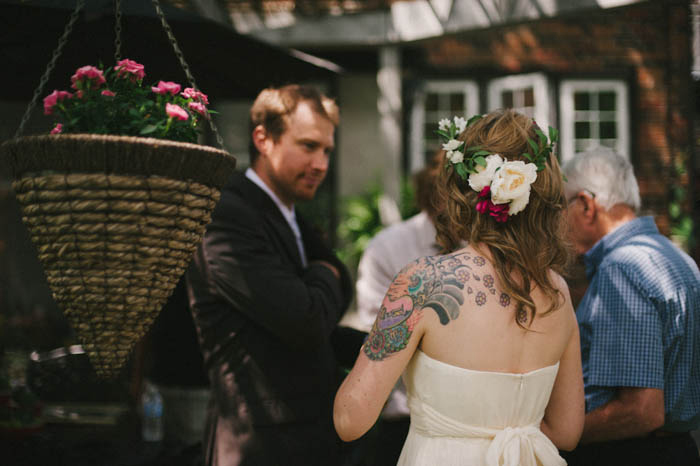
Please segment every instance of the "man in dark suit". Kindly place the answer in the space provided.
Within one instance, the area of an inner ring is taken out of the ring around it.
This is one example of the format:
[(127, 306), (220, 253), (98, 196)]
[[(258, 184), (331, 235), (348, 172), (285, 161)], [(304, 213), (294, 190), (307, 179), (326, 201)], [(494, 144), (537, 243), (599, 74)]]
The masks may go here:
[(351, 300), (352, 283), (345, 267), (294, 210), (294, 202), (312, 200), (327, 171), (338, 118), (337, 104), (310, 87), (291, 85), (262, 91), (251, 108), (251, 167), (244, 173), (235, 174), (225, 189), (187, 275), (190, 303), (211, 384), (212, 397), (203, 447), (207, 465), (334, 465), (339, 463), (340, 442), (332, 426), (332, 403), (338, 383), (338, 372), (331, 343), (331, 335)]

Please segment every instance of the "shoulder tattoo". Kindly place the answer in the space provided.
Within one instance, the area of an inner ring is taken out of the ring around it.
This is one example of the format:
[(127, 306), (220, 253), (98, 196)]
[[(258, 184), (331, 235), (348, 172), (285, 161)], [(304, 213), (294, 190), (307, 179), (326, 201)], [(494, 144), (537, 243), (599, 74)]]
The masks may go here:
[[(496, 295), (495, 280), (491, 274), (481, 274), (478, 270), (486, 264), (485, 258), (465, 253), (453, 255), (425, 257), (408, 264), (395, 277), (382, 303), (376, 320), (363, 346), (363, 350), (370, 359), (380, 361), (406, 347), (416, 325), (421, 318), (425, 309), (430, 309), (435, 312), (441, 325), (447, 325), (458, 317), (466, 296), (478, 306), (482, 306), (486, 303), (488, 294)], [(501, 306), (505, 307), (510, 304), (510, 297), (502, 292), (497, 298)]]

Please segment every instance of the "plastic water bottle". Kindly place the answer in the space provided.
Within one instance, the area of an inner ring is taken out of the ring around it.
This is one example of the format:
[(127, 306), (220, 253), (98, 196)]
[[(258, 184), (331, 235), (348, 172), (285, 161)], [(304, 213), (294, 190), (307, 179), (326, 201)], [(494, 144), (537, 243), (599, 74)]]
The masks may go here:
[(162, 397), (155, 385), (150, 382), (146, 381), (141, 400), (142, 410), (142, 437), (144, 441), (153, 442), (158, 442), (163, 440), (164, 431), (163, 428), (163, 402)]

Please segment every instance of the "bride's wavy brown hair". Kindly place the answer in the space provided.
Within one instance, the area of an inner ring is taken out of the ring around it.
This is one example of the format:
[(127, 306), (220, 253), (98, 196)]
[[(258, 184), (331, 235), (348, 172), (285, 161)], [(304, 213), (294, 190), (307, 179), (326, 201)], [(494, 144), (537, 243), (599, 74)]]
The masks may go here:
[[(565, 237), (564, 210), (566, 206), (562, 175), (556, 156), (552, 153), (531, 187), (529, 202), (523, 211), (508, 217), (507, 222), (499, 223), (489, 215), (477, 213), (476, 207), (478, 193), (469, 187), (468, 182), (459, 176), (451, 163), (439, 171), (435, 201), (439, 208), (436, 220), (437, 240), (445, 253), (459, 249), (465, 240), (474, 245), (486, 245), (493, 256), (493, 266), (503, 289), (516, 303), (515, 321), (522, 327), (516, 316), (522, 308), (527, 312), (531, 323), (537, 313), (529, 291), (538, 286), (550, 300), (550, 305), (543, 315), (557, 309), (563, 302), (563, 295), (552, 282), (549, 269), (564, 275), (571, 259), (571, 249)], [(535, 132), (537, 126), (531, 118), (510, 109), (492, 111), (469, 126), (457, 139), (466, 143), (466, 147), (478, 146), (492, 154), (499, 154), (510, 161), (519, 160), (530, 162), (521, 155), (530, 150), (528, 140), (540, 141)]]

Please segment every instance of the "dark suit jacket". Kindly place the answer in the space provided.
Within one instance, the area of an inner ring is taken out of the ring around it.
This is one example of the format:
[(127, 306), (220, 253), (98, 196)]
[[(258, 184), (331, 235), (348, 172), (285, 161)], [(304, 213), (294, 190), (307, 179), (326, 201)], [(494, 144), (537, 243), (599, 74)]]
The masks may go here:
[[(190, 303), (212, 389), (212, 398), (203, 447), (208, 465), (255, 465), (336, 464), (340, 443), (332, 424), (332, 404), (338, 384), (338, 369), (330, 342), (330, 336), (351, 300), (352, 284), (346, 268), (301, 218), (297, 218), (310, 266), (303, 268), (293, 232), (272, 199), (241, 173), (237, 173), (222, 192), (222, 196), (187, 275)], [(323, 259), (336, 266), (342, 274), (340, 282), (327, 267), (312, 262)]]

